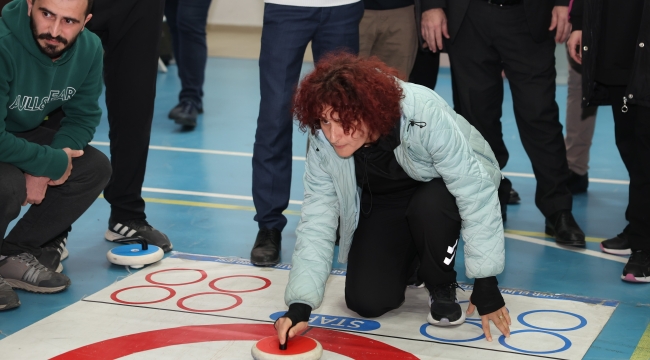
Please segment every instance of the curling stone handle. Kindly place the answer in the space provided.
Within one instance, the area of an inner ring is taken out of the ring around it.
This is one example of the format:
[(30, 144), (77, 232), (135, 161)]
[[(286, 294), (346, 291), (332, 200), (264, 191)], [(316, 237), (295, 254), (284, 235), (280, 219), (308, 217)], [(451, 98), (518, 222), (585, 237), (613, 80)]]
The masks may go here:
[(289, 334), (289, 330), (288, 330), (285, 337), (285, 343), (279, 345), (279, 350), (287, 350), (287, 344), (289, 339), (288, 334)]
[(112, 242), (121, 243), (136, 242), (142, 245), (142, 250), (146, 250), (148, 249), (148, 245), (145, 239), (141, 237), (137, 236), (139, 237), (128, 237), (116, 240)]

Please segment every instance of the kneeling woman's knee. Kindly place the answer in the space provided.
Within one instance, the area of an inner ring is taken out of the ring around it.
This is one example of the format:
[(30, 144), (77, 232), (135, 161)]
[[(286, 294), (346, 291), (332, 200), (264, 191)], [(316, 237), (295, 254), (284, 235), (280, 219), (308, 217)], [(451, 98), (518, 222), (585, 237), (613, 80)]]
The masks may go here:
[(366, 318), (375, 318), (380, 316), (391, 310), (398, 308), (403, 302), (403, 297), (401, 300), (397, 299), (390, 301), (390, 299), (370, 299), (366, 297), (358, 297), (352, 296), (346, 292), (346, 304), (349, 309)]

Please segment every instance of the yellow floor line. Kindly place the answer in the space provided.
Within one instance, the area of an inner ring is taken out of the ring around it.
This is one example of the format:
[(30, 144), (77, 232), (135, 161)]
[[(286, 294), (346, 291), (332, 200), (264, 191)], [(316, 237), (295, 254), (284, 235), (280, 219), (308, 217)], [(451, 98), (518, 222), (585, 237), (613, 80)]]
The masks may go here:
[[(537, 237), (552, 238), (552, 237), (544, 233), (540, 232), (533, 232), (529, 231), (517, 230), (505, 229), (506, 234), (507, 233), (519, 235)], [(600, 242), (606, 239), (603, 238), (589, 237), (588, 237), (584, 239), (589, 242)]]
[(649, 324), (637, 345), (635, 350), (630, 359), (633, 360), (646, 360), (650, 359), (650, 326)]
[[(163, 199), (155, 198), (143, 198), (145, 202), (175, 205), (201, 207), (223, 209), (234, 210), (255, 211), (255, 207), (249, 206), (244, 206), (224, 204), (211, 203), (205, 202), (200, 202), (180, 200)], [(285, 210), (283, 213), (287, 215), (300, 215), (300, 211), (289, 210)]]

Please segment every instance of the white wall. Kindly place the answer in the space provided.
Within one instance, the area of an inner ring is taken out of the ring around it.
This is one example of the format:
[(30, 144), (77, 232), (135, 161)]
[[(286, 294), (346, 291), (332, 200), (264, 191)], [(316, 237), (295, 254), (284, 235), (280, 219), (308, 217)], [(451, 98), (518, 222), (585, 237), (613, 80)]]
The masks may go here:
[(262, 27), (263, 21), (264, 0), (212, 0), (211, 6), (209, 11), (208, 24), (221, 25), (256, 26)]

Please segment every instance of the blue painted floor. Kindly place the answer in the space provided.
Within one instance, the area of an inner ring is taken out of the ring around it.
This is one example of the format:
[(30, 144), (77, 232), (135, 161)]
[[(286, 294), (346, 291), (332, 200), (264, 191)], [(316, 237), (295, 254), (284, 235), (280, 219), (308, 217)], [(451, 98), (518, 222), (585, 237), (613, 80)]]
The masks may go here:
[[(168, 234), (177, 251), (212, 255), (248, 257), (257, 232), (252, 200), (227, 198), (220, 195), (251, 196), (251, 157), (259, 100), (258, 66), (256, 60), (210, 58), (207, 65), (204, 110), (195, 131), (185, 132), (167, 118), (167, 113), (176, 103), (181, 84), (172, 65), (167, 74), (160, 74), (151, 141), (151, 145), (162, 147), (200, 149), (245, 153), (232, 155), (151, 149), (144, 186), (154, 191), (146, 191), (148, 220), (156, 227)], [(650, 286), (625, 283), (620, 280), (623, 263), (511, 239), (506, 239), (506, 271), (499, 277), (500, 285), (505, 287), (618, 300), (620, 304), (587, 355), (586, 359), (630, 359), (650, 321)], [(128, 275), (126, 269), (108, 263), (105, 254), (113, 245), (103, 239), (109, 213), (108, 203), (99, 199), (74, 225), (68, 243), (70, 258), (64, 262), (64, 271), (72, 280), (72, 287), (60, 294), (43, 296), (20, 291), (21, 308), (0, 313), (0, 337), (10, 335)], [(624, 215), (628, 194), (626, 185), (591, 183), (588, 193), (574, 198), (574, 215), (589, 237), (604, 238), (616, 235), (626, 224)], [(626, 171), (615, 147), (611, 109), (602, 107), (599, 112), (591, 159), (590, 177), (602, 179), (628, 180)], [(535, 179), (513, 175), (511, 179), (522, 198), (521, 204), (509, 206), (506, 229), (543, 233), (544, 218), (534, 205)], [(502, 131), (512, 156), (505, 172), (532, 174), (531, 166), (521, 144), (515, 123), (507, 82)], [(290, 204), (287, 224), (283, 235), (282, 261), (290, 262), (298, 219), (299, 205)], [(304, 161), (294, 160), (291, 199), (302, 201)], [(95, 136), (97, 147), (108, 154), (108, 125), (105, 114)], [(437, 91), (451, 103), (451, 83), (448, 69), (441, 69)], [(295, 129), (293, 148), (294, 156), (301, 157), (305, 154), (306, 136)], [(566, 86), (558, 85), (557, 96), (562, 122), (565, 114)], [(599, 250), (599, 243), (592, 239), (587, 249)], [(458, 274), (464, 274), (462, 257), (457, 263)], [(211, 194), (178, 194), (179, 190)], [(303, 71), (309, 71), (311, 64), (305, 64)], [(469, 281), (461, 275), (458, 281)]]

